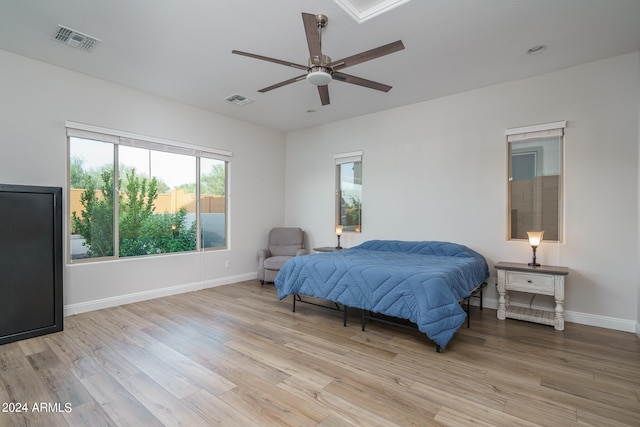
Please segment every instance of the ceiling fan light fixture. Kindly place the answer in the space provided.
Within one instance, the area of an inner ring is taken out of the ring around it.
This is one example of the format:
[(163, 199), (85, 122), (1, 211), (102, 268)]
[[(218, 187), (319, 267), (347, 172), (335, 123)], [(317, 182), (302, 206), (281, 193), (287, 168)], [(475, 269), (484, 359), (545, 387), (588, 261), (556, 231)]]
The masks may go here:
[(311, 71), (306, 75), (306, 80), (312, 84), (318, 86), (324, 86), (329, 84), (332, 80), (331, 74), (324, 70), (317, 70), (315, 71)]

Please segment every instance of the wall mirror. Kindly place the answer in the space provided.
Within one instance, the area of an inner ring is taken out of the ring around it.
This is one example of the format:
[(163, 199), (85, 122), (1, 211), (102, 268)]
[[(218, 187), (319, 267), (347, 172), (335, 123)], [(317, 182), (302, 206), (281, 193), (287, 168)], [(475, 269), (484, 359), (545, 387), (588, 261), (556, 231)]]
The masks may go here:
[(564, 125), (563, 128), (539, 131), (515, 133), (508, 136), (508, 239), (527, 239), (527, 231), (544, 230), (544, 240), (561, 241), (562, 232), (561, 228), (562, 220), (562, 139)]
[(351, 155), (336, 156), (336, 225), (342, 225), (344, 232), (361, 232), (362, 227), (362, 156), (360, 152), (356, 153), (348, 153)]

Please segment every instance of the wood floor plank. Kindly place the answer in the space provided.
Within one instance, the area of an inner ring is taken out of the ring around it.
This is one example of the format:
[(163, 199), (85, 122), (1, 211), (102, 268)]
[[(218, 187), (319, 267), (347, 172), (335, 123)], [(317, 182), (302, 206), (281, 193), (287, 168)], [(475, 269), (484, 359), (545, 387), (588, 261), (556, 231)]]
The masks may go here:
[(617, 410), (613, 410), (609, 407), (602, 407), (599, 405), (589, 405), (589, 408), (578, 408), (577, 415), (578, 422), (583, 426), (602, 427), (619, 427), (638, 426), (638, 414), (632, 412)]
[(637, 399), (635, 393), (631, 390), (626, 389), (622, 387), (614, 387), (610, 385), (605, 390), (593, 381), (589, 381), (580, 379), (552, 377), (543, 377), (541, 380), (541, 386), (550, 388), (571, 395), (576, 396), (622, 409), (634, 411), (640, 414), (640, 403)]
[(261, 425), (245, 414), (203, 389), (181, 400), (205, 420), (208, 426), (231, 426), (260, 427)]
[(288, 395), (284, 399), (278, 395), (274, 396), (271, 388), (263, 388), (258, 380), (255, 385), (249, 386), (241, 385), (218, 397), (231, 406), (246, 414), (262, 426), (311, 426), (319, 424), (328, 414), (321, 412), (322, 408), (301, 404), (301, 400), (298, 396)]
[(152, 380), (158, 385), (178, 399), (185, 397), (200, 390), (200, 388), (195, 384), (168, 364), (155, 357), (150, 352), (133, 344), (119, 346), (118, 352), (130, 362), (140, 369), (148, 378)]
[(275, 385), (289, 377), (289, 374), (256, 358), (238, 351), (226, 346), (222, 346), (211, 350), (210, 359), (202, 365), (208, 367), (211, 371), (220, 375), (236, 385), (243, 384), (250, 384), (254, 377), (262, 379), (276, 386)]
[(0, 373), (10, 370), (20, 368), (28, 368), (30, 365), (18, 342), (12, 342), (4, 345), (0, 345)]
[(458, 410), (443, 406), (434, 419), (439, 425), (469, 427), (483, 426), (488, 427), (502, 426), (507, 427), (513, 426), (530, 427), (542, 426), (543, 424), (528, 422), (518, 417), (513, 417), (496, 410), (489, 408), (472, 404), (466, 411)]
[(86, 324), (79, 324), (74, 330), (73, 336), (76, 342), (82, 343), (83, 347), (100, 366), (116, 378), (124, 378), (134, 375), (140, 371), (137, 367), (127, 360), (117, 352), (118, 345), (110, 343), (109, 338), (97, 324), (93, 322), (86, 322)]
[[(69, 403), (72, 407), (87, 403), (93, 399), (90, 395), (78, 380), (51, 349), (45, 351), (27, 356), (33, 369), (51, 396), (50, 402), (64, 404)], [(41, 402), (47, 402), (47, 400)]]
[[(174, 426), (178, 425), (307, 426), (489, 425), (494, 426), (639, 426), (640, 414), (640, 341), (636, 335), (566, 322), (564, 333), (543, 325), (513, 320), (499, 321), (493, 309), (471, 307), (471, 328), (461, 327), (443, 353), (436, 353), (433, 342), (420, 332), (370, 321), (362, 332), (358, 310), (349, 310), (348, 327), (342, 327), (342, 313), (300, 303), (292, 313), (291, 297), (279, 302), (274, 286), (252, 280), (66, 317), (64, 331), (0, 346), (0, 402), (24, 402), (52, 409), (48, 412), (0, 413), (0, 426)], [(56, 410), (69, 401), (73, 411)]]
[[(171, 368), (181, 375), (198, 388), (206, 391), (215, 396), (225, 392), (235, 387), (235, 384), (222, 376), (208, 369), (169, 347), (161, 343), (156, 343), (145, 347), (145, 351)], [(190, 392), (188, 395), (194, 394)]]
[(162, 426), (162, 423), (141, 403), (137, 397), (133, 395), (112, 376), (105, 373), (83, 379), (82, 382), (85, 387), (93, 397), (95, 402), (104, 410), (117, 426), (131, 427), (150, 426), (148, 427)]
[(69, 334), (51, 334), (46, 337), (45, 341), (49, 347), (72, 373), (76, 378), (80, 379), (98, 374), (104, 372), (104, 368), (96, 361), (91, 352), (89, 352)]
[(543, 425), (552, 426), (561, 426), (565, 427), (578, 426), (577, 415), (577, 409), (562, 407), (550, 401), (539, 399), (525, 399), (517, 397), (510, 397), (507, 401), (504, 409), (504, 413), (518, 417), (518, 418), (527, 420), (532, 423), (541, 423), (541, 418), (544, 417)]
[(278, 387), (304, 399), (311, 402), (317, 402), (317, 404), (326, 407), (331, 413), (318, 425), (331, 425), (330, 420), (337, 420), (337, 425), (352, 425), (357, 426), (362, 425), (371, 426), (390, 427), (399, 425), (393, 420), (391, 420), (387, 417), (380, 416), (373, 412), (363, 410), (363, 408), (352, 402), (328, 391), (316, 384), (312, 384), (298, 378), (291, 377), (278, 384)]
[(203, 363), (208, 361), (211, 357), (211, 350), (223, 346), (218, 340), (201, 334), (197, 331), (186, 332), (183, 326), (173, 327), (166, 326), (164, 327), (155, 326), (150, 328), (147, 328), (143, 331), (150, 336), (154, 337), (156, 341), (161, 342), (193, 360), (198, 363)]
[(206, 421), (198, 414), (192, 410), (180, 400), (176, 398), (163, 387), (158, 387), (157, 384), (142, 372), (132, 376), (118, 380), (125, 389), (163, 424), (169, 426), (182, 426), (189, 427), (206, 425)]
[(377, 383), (361, 378), (350, 377), (336, 380), (324, 387), (323, 390), (350, 402), (366, 411), (377, 415), (400, 425), (420, 426), (427, 420), (432, 420), (440, 408), (440, 404), (434, 404), (409, 390), (400, 390), (396, 387), (392, 387), (382, 382)]
[(18, 345), (22, 351), (23, 354), (27, 356), (49, 350), (49, 347), (45, 341), (45, 337), (39, 336), (28, 340), (24, 340), (17, 342)]
[(69, 426), (80, 426), (103, 427), (109, 427), (117, 425), (101, 406), (94, 400), (76, 406), (63, 414), (63, 415)]
[(226, 345), (237, 351), (246, 355), (250, 355), (254, 358), (285, 373), (303, 378), (314, 383), (327, 384), (333, 381), (333, 377), (315, 369), (309, 369), (309, 366), (315, 366), (313, 358), (309, 358), (303, 357), (300, 353), (285, 347), (271, 346), (267, 351), (263, 352), (261, 347), (254, 344), (239, 340), (237, 341), (230, 341)]

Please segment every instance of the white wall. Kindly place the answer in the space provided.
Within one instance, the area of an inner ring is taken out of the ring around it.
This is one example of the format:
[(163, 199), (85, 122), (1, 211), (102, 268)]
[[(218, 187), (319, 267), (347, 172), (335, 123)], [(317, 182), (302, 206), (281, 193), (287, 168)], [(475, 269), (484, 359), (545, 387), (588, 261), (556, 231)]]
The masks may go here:
[[(566, 120), (565, 155), (565, 239), (563, 243), (543, 243), (537, 252), (540, 263), (568, 266), (571, 270), (567, 282), (566, 300), (567, 320), (633, 331), (639, 315), (638, 228), (639, 67), (638, 52), (532, 78), (486, 88), (287, 134), (286, 139), (286, 224), (303, 226), (308, 232), (312, 246), (334, 245), (334, 177), (333, 154), (363, 149), (363, 231), (361, 235), (349, 234), (343, 236), (343, 246), (348, 247), (369, 239), (446, 240), (465, 244), (481, 252), (492, 266), (499, 261), (529, 262), (532, 250), (526, 242), (507, 242), (507, 148), (504, 131), (508, 128)], [(541, 296), (535, 303), (542, 306), (552, 303)], [(496, 291), (491, 287), (489, 297), (495, 306)]]
[[(637, 266), (640, 271), (640, 168), (639, 166), (638, 176), (639, 183), (638, 188), (639, 193), (638, 198), (639, 227), (638, 242), (638, 253)], [(638, 309), (636, 325), (635, 331), (637, 336), (640, 338), (640, 278), (638, 284)], [(640, 154), (640, 93), (638, 93), (639, 100), (638, 101), (638, 136), (639, 156)], [(638, 68), (638, 84), (640, 87), (640, 65)], [(640, 165), (640, 157), (639, 159), (639, 165)], [(640, 62), (640, 57), (638, 59)]]
[[(0, 182), (7, 184), (58, 186), (66, 189), (67, 156), (66, 151), (65, 120), (73, 121), (191, 144), (233, 151), (230, 169), (230, 249), (223, 251), (182, 254), (107, 262), (66, 265), (64, 269), (64, 305), (67, 314), (126, 302), (255, 277), (257, 264), (256, 251), (265, 245), (268, 229), (284, 222), (284, 137), (282, 133), (205, 111), (5, 52), (0, 50)], [(230, 269), (225, 268), (226, 259), (230, 260)]]

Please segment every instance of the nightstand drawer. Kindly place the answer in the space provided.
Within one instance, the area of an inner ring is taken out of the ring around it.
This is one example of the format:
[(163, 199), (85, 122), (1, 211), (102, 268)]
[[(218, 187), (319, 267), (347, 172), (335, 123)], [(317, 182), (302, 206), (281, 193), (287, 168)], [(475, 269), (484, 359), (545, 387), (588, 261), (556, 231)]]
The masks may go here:
[(543, 294), (554, 295), (554, 279), (553, 275), (535, 274), (508, 271), (506, 274), (506, 288), (510, 290)]

